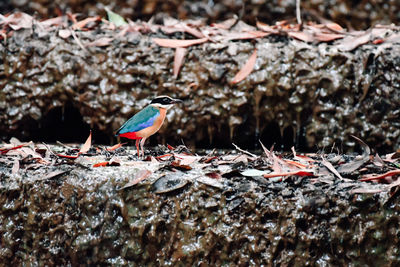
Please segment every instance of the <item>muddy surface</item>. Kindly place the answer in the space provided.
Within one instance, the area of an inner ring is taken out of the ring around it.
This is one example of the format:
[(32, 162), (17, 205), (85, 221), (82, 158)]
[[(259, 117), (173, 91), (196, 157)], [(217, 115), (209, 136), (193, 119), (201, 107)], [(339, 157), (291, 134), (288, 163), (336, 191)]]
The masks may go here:
[[(122, 0), (118, 1), (102, 0), (97, 1), (85, 0), (70, 0), (66, 1), (60, 0), (36, 0), (32, 1), (24, 0), (5, 0), (0, 5), (0, 13), (6, 13), (15, 9), (34, 14), (41, 18), (46, 18), (58, 15), (62, 12), (81, 13), (89, 15), (105, 14), (104, 7), (108, 6), (120, 14), (133, 20), (148, 20), (153, 16), (157, 17), (161, 12), (179, 19), (201, 19), (210, 23), (230, 18), (236, 15), (243, 15), (242, 19), (247, 22), (253, 24), (258, 20), (271, 24), (284, 19), (295, 19), (295, 1), (223, 1), (219, 0), (213, 1), (192, 1), (174, 0), (164, 1), (160, 0), (130, 1)], [(337, 22), (343, 26), (356, 29), (366, 29), (377, 24), (400, 24), (400, 4), (396, 1), (387, 1), (383, 0), (373, 1), (362, 1), (340, 0), (320, 1), (310, 0), (308, 1), (301, 1), (303, 17), (312, 20), (322, 20), (326, 19)]]
[[(385, 167), (377, 168), (371, 160), (359, 171), (345, 174), (341, 180), (318, 163), (311, 177), (292, 176), (276, 179), (267, 179), (259, 175), (249, 174), (256, 168), (271, 173), (268, 161), (276, 156), (208, 152), (208, 156), (187, 155), (186, 149), (167, 150), (163, 148), (147, 153), (154, 156), (147, 161), (137, 160), (134, 154), (135, 148), (119, 148), (113, 152), (96, 152), (100, 148), (92, 148), (74, 160), (48, 153), (67, 153), (63, 146), (30, 145), (7, 151), (1, 149), (0, 164), (0, 262), (11, 266), (34, 263), (51, 266), (102, 265), (123, 266), (130, 265), (219, 265), (285, 265), (296, 266), (313, 265), (344, 266), (351, 262), (355, 265), (396, 266), (400, 264), (399, 241), (400, 206), (398, 190), (390, 191), (387, 184), (374, 184), (357, 180), (365, 170), (382, 171)], [(340, 155), (331, 154), (322, 156), (336, 166), (338, 159), (352, 161), (356, 155)], [(96, 164), (105, 160), (111, 162), (113, 157), (114, 165), (95, 168)], [(278, 154), (281, 163), (289, 158)], [(313, 160), (321, 159), (321, 155), (313, 155)], [(390, 158), (381, 156), (385, 163)], [(363, 192), (356, 191), (364, 186)], [(310, 156), (301, 158), (310, 160)]]
[[(358, 45), (360, 38), (349, 36), (356, 41), (341, 40), (334, 42), (313, 44), (282, 36), (271, 35), (263, 38), (247, 40), (233, 39), (232, 35), (215, 37), (213, 41), (187, 48), (185, 59), (178, 77), (174, 79), (173, 72), (175, 49), (157, 46), (153, 38), (192, 39), (187, 33), (178, 32), (166, 34), (161, 30), (156, 30), (145, 24), (134, 24), (126, 31), (109, 29), (107, 25), (102, 23), (87, 31), (71, 31), (67, 28), (45, 27), (35, 20), (32, 27), (15, 31), (0, 46), (2, 56), (0, 68), (0, 130), (4, 141), (14, 136), (24, 140), (69, 141), (77, 142), (83, 139), (89, 128), (93, 129), (95, 142), (106, 144), (115, 143), (114, 133), (126, 119), (149, 103), (154, 96), (163, 94), (182, 99), (184, 104), (173, 108), (167, 115), (167, 122), (151, 141), (152, 145), (169, 142), (174, 145), (185, 143), (190, 147), (201, 147), (231, 148), (232, 141), (248, 149), (257, 148), (259, 138), (268, 147), (275, 143), (277, 148), (288, 150), (294, 144), (302, 150), (312, 150), (336, 147), (344, 151), (352, 151), (356, 143), (350, 140), (350, 135), (356, 135), (379, 151), (390, 152), (396, 149), (400, 142), (399, 108), (400, 104), (398, 67), (400, 63), (398, 29), (391, 26), (371, 29), (359, 36), (367, 39), (366, 44)], [(232, 79), (252, 54), (255, 48), (258, 52), (254, 71), (243, 81), (232, 86)], [(241, 22), (232, 30), (233, 37), (243, 33), (235, 29), (256, 29)], [(216, 28), (204, 26), (199, 28), (205, 32)]]

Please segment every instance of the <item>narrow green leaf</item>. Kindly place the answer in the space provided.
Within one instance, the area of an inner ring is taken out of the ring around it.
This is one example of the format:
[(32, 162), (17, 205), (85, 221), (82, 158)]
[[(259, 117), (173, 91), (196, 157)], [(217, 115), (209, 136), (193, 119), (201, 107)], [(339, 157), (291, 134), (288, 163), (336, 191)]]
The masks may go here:
[(116, 27), (120, 27), (121, 26), (126, 25), (128, 24), (123, 17), (112, 11), (110, 9), (106, 7), (105, 9), (107, 13), (108, 17), (108, 20), (113, 23), (114, 23)]

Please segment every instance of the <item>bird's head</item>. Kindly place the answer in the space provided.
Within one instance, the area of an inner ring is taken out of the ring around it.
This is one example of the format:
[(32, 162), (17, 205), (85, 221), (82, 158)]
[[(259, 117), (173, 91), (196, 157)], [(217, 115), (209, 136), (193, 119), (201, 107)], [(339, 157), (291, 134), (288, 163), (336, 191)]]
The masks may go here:
[(160, 108), (168, 109), (172, 107), (173, 105), (173, 104), (182, 102), (182, 100), (176, 99), (174, 99), (168, 96), (158, 96), (151, 101), (150, 105)]

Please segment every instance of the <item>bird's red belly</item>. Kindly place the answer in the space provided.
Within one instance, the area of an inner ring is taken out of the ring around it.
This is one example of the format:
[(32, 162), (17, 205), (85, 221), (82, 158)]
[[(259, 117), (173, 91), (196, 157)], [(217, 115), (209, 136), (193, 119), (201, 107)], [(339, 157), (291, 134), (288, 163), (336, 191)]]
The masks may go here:
[(130, 132), (126, 133), (120, 134), (120, 137), (124, 137), (130, 139), (140, 139), (143, 137), (138, 136), (136, 132)]

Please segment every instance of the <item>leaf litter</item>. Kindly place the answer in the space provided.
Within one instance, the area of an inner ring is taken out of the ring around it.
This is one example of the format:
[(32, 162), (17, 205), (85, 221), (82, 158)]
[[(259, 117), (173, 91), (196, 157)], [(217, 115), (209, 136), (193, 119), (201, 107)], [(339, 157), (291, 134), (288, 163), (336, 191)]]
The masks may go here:
[[(92, 145), (92, 132), (82, 146), (57, 144), (51, 145), (36, 144), (32, 142), (22, 143), (15, 138), (11, 139), (9, 143), (0, 145), (0, 168), (8, 170), (12, 177), (21, 177), (30, 170), (42, 170), (42, 175), (35, 177), (32, 181), (43, 181), (64, 177), (75, 168), (84, 168), (88, 170), (111, 168), (117, 168), (121, 169), (134, 167), (137, 171), (135, 175), (127, 177), (127, 181), (119, 190), (127, 189), (149, 179), (153, 185), (155, 193), (161, 194), (178, 190), (192, 183), (198, 182), (210, 186), (223, 189), (226, 182), (233, 177), (242, 177), (242, 179), (252, 179), (266, 183), (278, 183), (288, 180), (302, 180), (309, 183), (327, 183), (331, 184), (336, 180), (337, 186), (348, 188), (351, 194), (370, 194), (386, 192), (390, 194), (398, 190), (400, 183), (400, 157), (392, 158), (395, 153), (371, 156), (371, 150), (361, 139), (354, 137), (363, 149), (363, 155), (317, 154), (313, 153), (298, 154), (293, 147), (291, 153), (280, 153), (269, 150), (262, 144), (262, 153), (251, 153), (233, 144), (234, 150), (229, 152), (219, 153), (215, 151), (205, 155), (200, 155), (193, 153), (183, 145), (176, 147), (160, 145), (151, 151), (145, 160), (140, 160), (136, 157), (134, 148), (119, 144), (109, 147)], [(390, 162), (390, 164), (376, 164), (377, 161), (381, 163)]]

